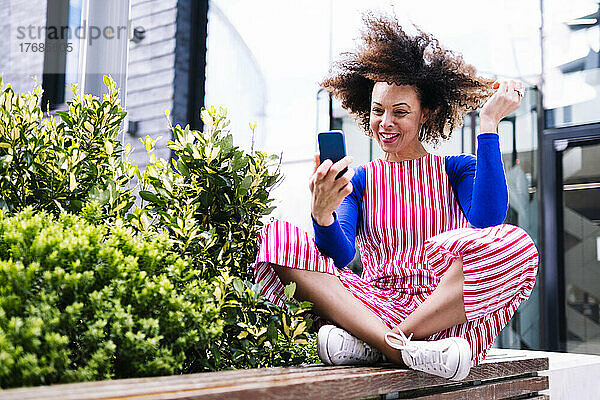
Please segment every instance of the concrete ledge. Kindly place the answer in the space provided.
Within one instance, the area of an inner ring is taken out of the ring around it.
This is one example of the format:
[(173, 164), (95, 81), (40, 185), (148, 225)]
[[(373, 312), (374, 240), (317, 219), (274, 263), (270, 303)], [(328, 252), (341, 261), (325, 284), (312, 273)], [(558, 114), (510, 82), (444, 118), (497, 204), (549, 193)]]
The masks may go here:
[(496, 359), (514, 358), (515, 360), (529, 358), (549, 358), (549, 367), (547, 371), (539, 372), (539, 376), (549, 376), (549, 389), (539, 393), (549, 395), (552, 400), (596, 400), (600, 398), (600, 356), (584, 354), (502, 349), (491, 349), (485, 362), (492, 362)]

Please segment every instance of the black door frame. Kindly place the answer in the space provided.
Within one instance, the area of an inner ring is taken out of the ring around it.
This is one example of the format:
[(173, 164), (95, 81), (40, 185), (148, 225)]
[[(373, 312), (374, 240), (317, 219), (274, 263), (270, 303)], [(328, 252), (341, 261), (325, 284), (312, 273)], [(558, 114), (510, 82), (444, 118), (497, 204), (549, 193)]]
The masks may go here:
[(539, 220), (540, 238), (539, 249), (542, 269), (538, 275), (540, 282), (541, 306), (541, 337), (543, 349), (553, 351), (565, 351), (566, 341), (564, 266), (563, 230), (562, 169), (562, 159), (563, 151), (570, 147), (591, 144), (595, 142), (600, 142), (600, 122), (582, 125), (565, 127), (544, 129), (539, 146), (540, 151), (539, 166)]

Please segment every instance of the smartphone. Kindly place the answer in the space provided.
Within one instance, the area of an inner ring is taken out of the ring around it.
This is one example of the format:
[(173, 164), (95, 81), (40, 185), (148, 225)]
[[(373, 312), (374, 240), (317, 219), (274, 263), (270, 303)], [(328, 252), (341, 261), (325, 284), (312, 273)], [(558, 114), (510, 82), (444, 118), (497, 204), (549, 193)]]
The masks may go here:
[[(320, 163), (324, 162), (326, 159), (330, 159), (334, 163), (344, 158), (346, 155), (345, 141), (343, 131), (339, 130), (333, 130), (331, 131), (320, 132), (318, 135), (318, 141), (320, 156)], [(347, 166), (344, 170), (340, 171), (336, 177), (336, 180), (343, 175), (348, 170)]]

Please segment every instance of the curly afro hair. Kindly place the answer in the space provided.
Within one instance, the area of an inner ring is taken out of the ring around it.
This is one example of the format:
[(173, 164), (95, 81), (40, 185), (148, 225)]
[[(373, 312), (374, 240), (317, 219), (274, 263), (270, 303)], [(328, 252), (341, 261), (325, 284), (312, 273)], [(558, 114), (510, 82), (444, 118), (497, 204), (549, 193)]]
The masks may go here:
[(474, 66), (464, 62), (462, 56), (441, 47), (437, 39), (417, 28), (417, 33), (414, 37), (405, 33), (395, 17), (367, 13), (362, 17), (366, 26), (362, 33), (357, 51), (343, 53), (341, 59), (334, 64), (329, 77), (322, 82), (321, 86), (340, 99), (344, 108), (354, 115), (367, 134), (371, 136), (369, 122), (371, 95), (375, 82), (385, 82), (392, 84), (414, 86), (420, 99), (422, 107), (429, 110), (428, 120), (424, 123), (419, 140), (435, 144), (441, 139), (448, 139), (454, 129), (462, 125), (464, 115), (481, 107), (493, 92), (492, 85), (494, 80), (477, 76)]

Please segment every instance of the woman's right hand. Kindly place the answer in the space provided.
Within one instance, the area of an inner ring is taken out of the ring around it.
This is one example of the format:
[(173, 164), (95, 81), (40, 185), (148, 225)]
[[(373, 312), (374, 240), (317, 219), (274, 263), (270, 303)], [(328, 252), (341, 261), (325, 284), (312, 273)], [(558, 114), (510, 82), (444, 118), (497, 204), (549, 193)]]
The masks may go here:
[(320, 157), (317, 153), (315, 156), (315, 167), (310, 182), (309, 187), (312, 193), (311, 208), (312, 216), (319, 226), (330, 226), (334, 221), (333, 212), (339, 207), (345, 197), (351, 193), (353, 189), (351, 182), (350, 182), (354, 173), (353, 169), (349, 168), (346, 173), (336, 180), (335, 178), (342, 170), (350, 165), (353, 161), (352, 156), (347, 156), (334, 164), (328, 159), (321, 164)]

